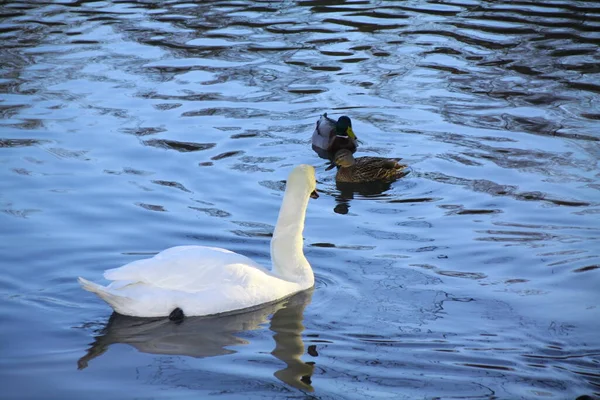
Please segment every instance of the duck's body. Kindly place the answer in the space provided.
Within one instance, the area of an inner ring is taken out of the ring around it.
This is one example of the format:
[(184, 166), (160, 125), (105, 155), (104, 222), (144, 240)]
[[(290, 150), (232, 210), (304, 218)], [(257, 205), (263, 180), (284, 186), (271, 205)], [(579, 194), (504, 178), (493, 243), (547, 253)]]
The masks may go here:
[(187, 316), (211, 315), (249, 308), (273, 302), (314, 286), (314, 274), (302, 251), (304, 218), (309, 196), (315, 193), (314, 167), (303, 165), (294, 169), (290, 175), (271, 245), (272, 271), (267, 270), (249, 258), (225, 249), (200, 246), (180, 246), (167, 249), (151, 258), (135, 261), (119, 268), (107, 270), (104, 274), (105, 278), (112, 281), (108, 286), (102, 286), (79, 277), (82, 288), (95, 293), (109, 304), (117, 312), (124, 315), (143, 317), (160, 317), (169, 315), (178, 308)]
[(381, 181), (385, 181), (389, 182), (397, 179), (407, 174), (406, 165), (400, 164), (398, 158), (369, 157), (369, 156), (354, 158), (352, 154), (346, 150), (341, 150), (336, 153), (334, 162), (338, 167), (336, 175), (336, 181), (347, 183), (363, 183)]
[(336, 121), (328, 117), (325, 112), (317, 122), (312, 137), (312, 149), (322, 158), (333, 160), (335, 154), (340, 150), (345, 149), (353, 153), (357, 150), (357, 139), (353, 131), (350, 118), (346, 116), (342, 116)]

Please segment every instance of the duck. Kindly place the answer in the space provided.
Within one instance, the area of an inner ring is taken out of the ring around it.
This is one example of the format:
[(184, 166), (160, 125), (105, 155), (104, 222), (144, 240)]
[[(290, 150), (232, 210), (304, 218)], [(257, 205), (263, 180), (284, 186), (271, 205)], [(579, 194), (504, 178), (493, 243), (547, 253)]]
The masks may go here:
[(400, 158), (390, 158), (366, 156), (354, 158), (352, 152), (346, 149), (341, 149), (335, 154), (334, 161), (328, 169), (331, 169), (334, 165), (338, 167), (336, 175), (336, 181), (346, 183), (364, 183), (381, 181), (390, 182), (395, 180), (407, 174), (406, 165), (399, 163)]
[(270, 246), (272, 269), (267, 269), (248, 257), (223, 248), (200, 246), (178, 246), (167, 249), (150, 258), (138, 260), (117, 268), (106, 270), (103, 277), (112, 283), (104, 286), (79, 277), (78, 281), (82, 288), (95, 294), (111, 306), (118, 314), (137, 317), (168, 317), (175, 321), (181, 321), (186, 316), (206, 316), (253, 308), (283, 299), (314, 286), (314, 273), (303, 252), (303, 233), (307, 206), (310, 198), (318, 198), (314, 166), (303, 164), (296, 167), (290, 172)]
[(347, 116), (340, 116), (337, 121), (329, 118), (325, 112), (317, 122), (315, 129), (312, 135), (312, 149), (322, 158), (332, 160), (337, 151), (343, 149), (347, 149), (352, 153), (356, 152), (358, 145), (358, 140), (352, 128), (352, 120)]

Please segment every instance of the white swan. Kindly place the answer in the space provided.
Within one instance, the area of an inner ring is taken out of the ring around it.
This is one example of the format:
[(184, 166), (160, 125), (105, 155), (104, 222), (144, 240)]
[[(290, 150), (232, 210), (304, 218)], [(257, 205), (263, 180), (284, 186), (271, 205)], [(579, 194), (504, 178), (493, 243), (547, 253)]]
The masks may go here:
[(102, 286), (79, 277), (79, 282), (84, 289), (96, 294), (105, 301), (117, 312), (124, 315), (143, 317), (154, 317), (180, 315), (195, 316), (210, 315), (248, 308), (275, 301), (310, 288), (314, 285), (314, 276), (310, 265), (303, 253), (303, 233), (305, 214), (309, 197), (317, 198), (314, 167), (307, 165), (298, 165), (289, 175), (278, 219), (271, 242), (272, 271), (265, 269), (249, 258), (225, 249), (200, 246), (180, 246), (167, 249), (148, 259), (138, 260), (121, 267), (105, 271), (104, 277), (112, 282), (107, 286)]

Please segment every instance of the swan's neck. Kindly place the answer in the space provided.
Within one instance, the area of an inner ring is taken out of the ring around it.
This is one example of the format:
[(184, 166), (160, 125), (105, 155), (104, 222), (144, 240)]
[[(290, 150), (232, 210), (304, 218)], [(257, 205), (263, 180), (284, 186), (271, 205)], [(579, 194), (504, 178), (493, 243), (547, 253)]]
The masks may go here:
[(304, 226), (305, 214), (309, 197), (307, 193), (300, 193), (301, 191), (296, 188), (288, 187), (286, 190), (273, 236), (271, 243), (271, 257), (273, 265), (273, 272), (283, 279), (300, 284), (303, 290), (314, 286), (314, 275), (311, 267), (304, 255), (303, 250), (303, 239), (302, 234)]

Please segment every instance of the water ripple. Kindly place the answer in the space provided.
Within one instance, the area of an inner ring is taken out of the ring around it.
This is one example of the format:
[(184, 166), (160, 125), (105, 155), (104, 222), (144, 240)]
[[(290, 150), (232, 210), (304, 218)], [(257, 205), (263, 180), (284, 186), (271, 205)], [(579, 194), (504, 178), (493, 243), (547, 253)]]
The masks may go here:
[[(157, 2), (7, 2), (0, 10), (0, 154), (0, 258), (6, 266), (0, 279), (2, 342), (15, 342), (2, 353), (9, 373), (5, 391), (30, 399), (51, 392), (64, 399), (89, 388), (102, 388), (103, 399), (132, 386), (139, 397), (224, 395), (255, 398), (305, 395), (309, 387), (318, 398), (432, 397), (575, 398), (584, 394), (599, 396), (598, 296), (599, 250), (600, 69), (598, 61), (600, 9), (594, 2), (474, 1), (301, 1), (289, 3), (251, 1)], [(102, 271), (181, 243), (224, 246), (268, 264), (269, 245), (290, 166), (301, 163), (315, 165), (321, 199), (310, 201), (304, 233), (306, 254), (317, 276), (314, 298), (301, 317), (291, 316), (287, 342), (260, 324), (242, 331), (225, 353), (205, 360), (132, 352), (129, 346), (113, 346), (82, 375), (70, 375), (90, 340), (90, 331), (70, 328), (107, 317), (107, 308), (90, 296), (84, 297), (73, 278), (80, 275), (100, 280)], [(349, 187), (335, 183), (334, 176), (309, 148), (315, 121), (323, 113), (351, 116), (362, 154), (402, 158), (411, 168), (411, 174), (392, 184)]]

